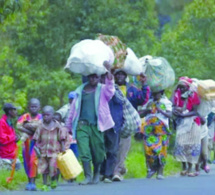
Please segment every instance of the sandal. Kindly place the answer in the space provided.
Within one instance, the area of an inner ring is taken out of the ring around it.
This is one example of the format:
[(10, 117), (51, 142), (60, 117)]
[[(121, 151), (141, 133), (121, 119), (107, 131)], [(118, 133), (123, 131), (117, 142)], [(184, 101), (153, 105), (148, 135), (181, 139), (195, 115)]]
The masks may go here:
[(182, 176), (186, 176), (187, 175), (187, 171), (186, 170), (182, 170), (184, 171), (181, 171), (180, 175)]
[(191, 173), (186, 174), (189, 176), (187, 177), (196, 177), (197, 176), (196, 173), (191, 172)]
[(148, 180), (149, 179), (157, 172), (153, 170), (149, 170), (151, 171), (148, 171), (147, 176)]
[(198, 172), (197, 170), (195, 173), (195, 176), (199, 176), (200, 174), (199, 170)]
[(157, 179), (160, 180), (162, 180), (166, 178), (162, 175), (157, 175)]
[(207, 174), (208, 173), (210, 172), (210, 168), (207, 164), (204, 168), (204, 170)]

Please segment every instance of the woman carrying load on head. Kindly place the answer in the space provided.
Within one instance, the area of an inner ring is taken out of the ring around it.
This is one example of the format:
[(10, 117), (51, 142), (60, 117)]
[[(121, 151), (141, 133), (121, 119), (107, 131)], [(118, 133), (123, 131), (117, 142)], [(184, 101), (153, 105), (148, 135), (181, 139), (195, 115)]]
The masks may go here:
[[(198, 95), (193, 88), (192, 79), (185, 77), (181, 77), (173, 94), (172, 100), (173, 102), (173, 113), (175, 117), (176, 133), (176, 137), (174, 153), (176, 160), (182, 162), (182, 168), (181, 175), (187, 175), (192, 177), (197, 175), (192, 172), (192, 164), (196, 164), (199, 158), (201, 146), (201, 127), (202, 119), (198, 115), (197, 111), (197, 107), (200, 103), (200, 99), (199, 99)], [(187, 166), (188, 163), (188, 168)]]

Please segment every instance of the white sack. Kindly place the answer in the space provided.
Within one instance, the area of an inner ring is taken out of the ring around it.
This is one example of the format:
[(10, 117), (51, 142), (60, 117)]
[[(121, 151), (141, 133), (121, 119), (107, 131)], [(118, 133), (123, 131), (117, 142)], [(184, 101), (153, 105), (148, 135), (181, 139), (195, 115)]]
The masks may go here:
[(112, 65), (114, 61), (114, 55), (111, 49), (101, 41), (99, 40), (93, 40), (87, 39), (82, 41), (81, 41), (73, 46), (71, 50), (69, 58), (67, 59), (67, 63), (64, 69), (69, 72), (77, 73), (81, 74), (85, 76), (92, 74), (94, 74), (101, 75), (106, 73), (107, 71), (103, 65), (103, 61), (107, 61)]

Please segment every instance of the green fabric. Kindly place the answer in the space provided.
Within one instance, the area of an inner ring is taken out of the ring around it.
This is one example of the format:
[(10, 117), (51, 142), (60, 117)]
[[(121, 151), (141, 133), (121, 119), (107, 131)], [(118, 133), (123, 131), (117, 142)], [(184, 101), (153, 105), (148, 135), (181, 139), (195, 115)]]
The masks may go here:
[(88, 162), (92, 160), (94, 164), (99, 164), (103, 162), (105, 155), (104, 137), (102, 132), (99, 131), (95, 125), (80, 125), (79, 123), (77, 130), (77, 139), (79, 155), (82, 162), (83, 161)]
[[(80, 116), (81, 101), (82, 97), (82, 92), (84, 88), (88, 83), (85, 83), (83, 84), (76, 89), (77, 98), (75, 100), (75, 111), (77, 112), (77, 116), (74, 121), (72, 125), (72, 126), (73, 131), (74, 129), (73, 134), (76, 138), (76, 133), (75, 131), (77, 127), (79, 118)], [(100, 84), (99, 82), (96, 88), (95, 95), (95, 108), (97, 119), (98, 121), (98, 115), (99, 103), (100, 97), (102, 86), (101, 82)], [(99, 124), (97, 120), (97, 127), (99, 130)]]
[(95, 105), (95, 91), (93, 92), (88, 93), (84, 91), (83, 90), (82, 97), (82, 102), (80, 116), (79, 120), (87, 120), (89, 123), (94, 125), (97, 124), (97, 118), (95, 108), (96, 110)]

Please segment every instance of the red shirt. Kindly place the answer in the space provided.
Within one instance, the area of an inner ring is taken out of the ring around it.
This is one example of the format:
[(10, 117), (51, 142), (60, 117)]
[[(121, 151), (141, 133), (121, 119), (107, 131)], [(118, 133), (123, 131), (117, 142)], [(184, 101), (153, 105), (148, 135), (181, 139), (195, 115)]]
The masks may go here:
[(7, 120), (7, 116), (5, 115), (4, 114), (0, 120), (0, 158), (14, 159), (15, 157), (15, 151), (17, 146), (16, 143), (16, 136), (14, 128), (10, 125), (8, 124)]

